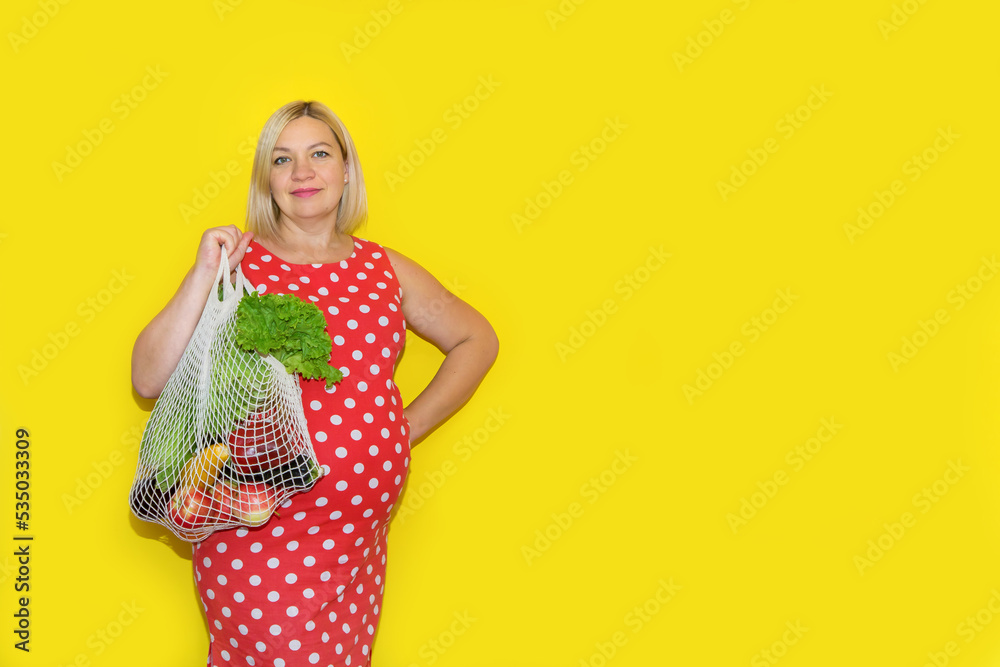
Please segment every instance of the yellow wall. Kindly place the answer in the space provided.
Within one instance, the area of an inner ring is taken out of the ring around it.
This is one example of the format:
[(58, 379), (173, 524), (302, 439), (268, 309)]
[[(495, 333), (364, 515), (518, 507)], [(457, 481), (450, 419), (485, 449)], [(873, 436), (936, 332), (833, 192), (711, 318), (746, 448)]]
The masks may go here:
[[(373, 655), (376, 667), (551, 665), (995, 665), (1000, 661), (1000, 511), (997, 402), (1000, 397), (1000, 233), (997, 229), (996, 4), (987, 2), (726, 0), (669, 3), (556, 0), (481, 3), (400, 0), (353, 3), (211, 0), (165, 3), (11, 0), (2, 6), (5, 213), (0, 220), (0, 265), (3, 269), (0, 541), (0, 665), (176, 666), (204, 664), (208, 639), (191, 579), (187, 545), (130, 516), (127, 505), (139, 434), (152, 406), (131, 394), (128, 359), (136, 335), (176, 289), (205, 227), (242, 222), (252, 146), (269, 113), (292, 99), (320, 98), (344, 119), (357, 143), (368, 182), (371, 218), (362, 235), (409, 254), (490, 318), (501, 337), (501, 358), (464, 410), (416, 448), (402, 509), (392, 527), (385, 608)], [(17, 573), (13, 489), (18, 427), (31, 433), (31, 653), (14, 650)], [(396, 378), (408, 400), (430, 379), (441, 356), (412, 336)]]

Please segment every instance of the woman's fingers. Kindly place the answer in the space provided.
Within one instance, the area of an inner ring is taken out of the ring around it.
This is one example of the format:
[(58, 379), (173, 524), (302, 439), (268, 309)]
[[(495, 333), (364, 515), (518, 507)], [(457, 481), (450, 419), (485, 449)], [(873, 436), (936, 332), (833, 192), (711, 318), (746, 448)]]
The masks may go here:
[(222, 257), (220, 248), (225, 247), (231, 268), (235, 269), (243, 257), (252, 237), (251, 232), (244, 233), (234, 225), (210, 228), (204, 232), (198, 247), (196, 263), (201, 269), (207, 272), (217, 270)]
[(238, 235), (235, 239), (229, 255), (230, 266), (235, 268), (242, 260), (245, 255), (246, 250), (253, 236), (251, 232), (242, 232), (234, 227)]

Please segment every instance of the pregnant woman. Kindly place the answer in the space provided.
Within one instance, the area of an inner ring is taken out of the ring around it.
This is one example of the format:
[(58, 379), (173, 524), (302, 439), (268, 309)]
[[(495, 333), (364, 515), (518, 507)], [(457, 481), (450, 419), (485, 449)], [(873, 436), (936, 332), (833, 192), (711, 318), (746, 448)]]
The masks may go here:
[[(232, 226), (209, 228), (201, 238), (194, 263), (171, 300), (138, 336), (132, 355), (132, 383), (141, 397), (158, 398), (184, 351), (213, 287), (223, 249), (260, 293), (292, 294), (317, 306), (323, 311), (333, 344), (331, 363), (343, 372), (344, 380), (327, 390), (323, 380), (300, 380), (308, 429), (323, 475), (311, 490), (291, 497), (263, 527), (219, 531), (193, 546), (194, 574), (210, 630), (208, 665), (368, 666), (385, 585), (387, 529), (408, 470), (411, 446), (469, 399), (497, 356), (498, 342), (492, 327), (480, 313), (448, 291), (426, 270), (396, 251), (351, 234), (367, 219), (365, 186), (353, 140), (338, 117), (320, 102), (296, 101), (277, 110), (263, 127), (257, 146), (249, 194), (246, 232)], [(407, 327), (433, 343), (446, 355), (433, 380), (405, 408), (393, 378), (396, 361), (404, 346)]]

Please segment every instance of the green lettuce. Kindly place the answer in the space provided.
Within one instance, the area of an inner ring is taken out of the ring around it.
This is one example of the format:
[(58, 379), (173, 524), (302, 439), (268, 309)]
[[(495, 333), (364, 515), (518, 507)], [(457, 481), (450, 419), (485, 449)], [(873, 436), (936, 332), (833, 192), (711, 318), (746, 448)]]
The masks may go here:
[(293, 295), (266, 294), (262, 296), (254, 291), (242, 298), (237, 308), (236, 329), (236, 342), (244, 351), (255, 351), (262, 355), (270, 355), (283, 364), (289, 373), (299, 373), (304, 379), (324, 379), (328, 388), (342, 379), (342, 372), (328, 364), (332, 348), (330, 336), (326, 331), (326, 320), (318, 307)]

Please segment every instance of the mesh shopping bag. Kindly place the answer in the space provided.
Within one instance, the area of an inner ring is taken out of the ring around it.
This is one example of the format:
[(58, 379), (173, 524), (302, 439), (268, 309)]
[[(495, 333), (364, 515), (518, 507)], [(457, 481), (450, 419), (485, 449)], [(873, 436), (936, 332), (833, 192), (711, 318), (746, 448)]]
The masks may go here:
[[(156, 403), (141, 438), (136, 475), (130, 493), (130, 508), (139, 518), (164, 525), (182, 539), (194, 543), (223, 528), (263, 525), (290, 495), (310, 489), (321, 474), (307, 429), (298, 377), (273, 356), (239, 346), (237, 338), (248, 338), (245, 330), (250, 297), (258, 297), (237, 266), (235, 286), (231, 284), (227, 250), (223, 247), (218, 276), (193, 335)], [(293, 296), (269, 295), (260, 299), (294, 299), (281, 304), (282, 311), (252, 314), (258, 327), (270, 337), (287, 338), (292, 344), (313, 349), (295, 350), (295, 360), (307, 353), (322, 359), (328, 386), (340, 378), (340, 372), (327, 366), (331, 345), (320, 309)], [(326, 340), (316, 344), (316, 336), (305, 343), (297, 343), (303, 319), (281, 320), (286, 305), (306, 312), (314, 334), (318, 331)], [(246, 297), (246, 307), (238, 307)]]

